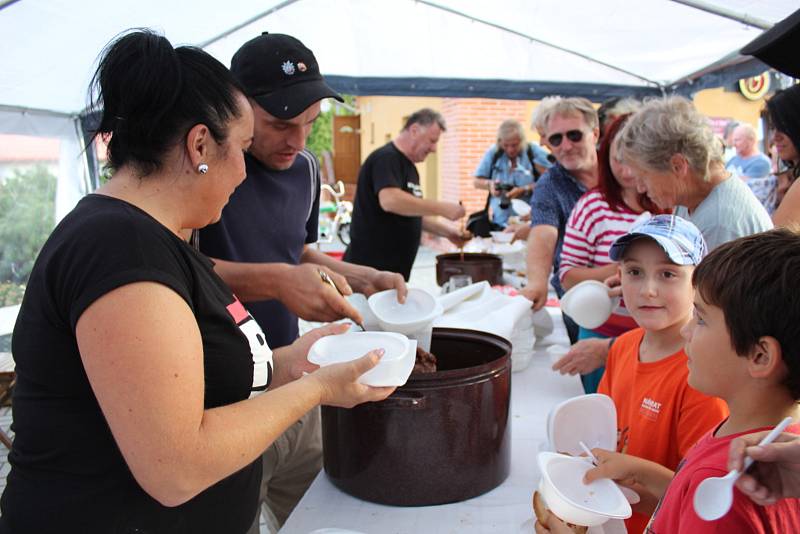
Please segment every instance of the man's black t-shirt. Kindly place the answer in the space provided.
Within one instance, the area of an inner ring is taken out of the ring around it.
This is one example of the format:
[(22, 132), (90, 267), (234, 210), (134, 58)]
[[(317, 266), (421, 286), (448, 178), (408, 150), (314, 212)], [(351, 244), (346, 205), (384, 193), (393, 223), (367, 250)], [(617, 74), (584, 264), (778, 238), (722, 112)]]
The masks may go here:
[[(320, 186), (318, 164), (312, 153), (303, 150), (289, 169), (278, 171), (269, 169), (248, 152), (245, 157), (247, 176), (231, 196), (219, 222), (201, 229), (199, 233), (199, 249), (210, 258), (247, 263), (274, 262), (298, 265), (305, 245), (317, 241)], [(290, 344), (298, 337), (298, 318), (279, 300), (249, 301), (245, 306), (264, 329), (270, 347), (276, 348)]]
[[(101, 296), (123, 285), (143, 281), (157, 282), (174, 290), (194, 312), (202, 338), (206, 409), (247, 399), (253, 389), (264, 389), (271, 375), (271, 355), (259, 327), (213, 270), (211, 262), (146, 213), (124, 201), (100, 195), (89, 195), (59, 224), (45, 244), (33, 269), (14, 331), (12, 349), (16, 363), (17, 382), (13, 402), (15, 440), (9, 459), (12, 466), (0, 504), (0, 533), (36, 533), (129, 534), (246, 532), (256, 514), (261, 472), (260, 459), (209, 488), (183, 505), (167, 509), (144, 492), (134, 479), (112, 435), (85, 372), (78, 349), (74, 328), (83, 312)], [(123, 375), (119, 377), (119, 388), (131, 387)]]
[(420, 242), (422, 227), (422, 218), (418, 216), (402, 216), (384, 211), (379, 204), (378, 194), (383, 188), (397, 187), (420, 198), (422, 197), (418, 173), (414, 164), (398, 150), (394, 143), (391, 142), (371, 153), (360, 169), (351, 228), (351, 243), (344, 256), (345, 261), (400, 273), (408, 280)]

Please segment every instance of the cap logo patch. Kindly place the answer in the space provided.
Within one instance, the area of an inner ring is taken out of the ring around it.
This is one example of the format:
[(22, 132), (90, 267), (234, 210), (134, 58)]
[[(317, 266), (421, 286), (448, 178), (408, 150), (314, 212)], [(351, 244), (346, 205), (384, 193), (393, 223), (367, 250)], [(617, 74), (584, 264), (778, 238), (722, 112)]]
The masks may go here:
[(295, 72), (295, 68), (294, 64), (290, 61), (286, 60), (281, 66), (282, 69), (285, 74), (290, 76), (294, 74)]
[(303, 62), (299, 62), (297, 65), (297, 67), (300, 72), (304, 72), (307, 70), (307, 66)]

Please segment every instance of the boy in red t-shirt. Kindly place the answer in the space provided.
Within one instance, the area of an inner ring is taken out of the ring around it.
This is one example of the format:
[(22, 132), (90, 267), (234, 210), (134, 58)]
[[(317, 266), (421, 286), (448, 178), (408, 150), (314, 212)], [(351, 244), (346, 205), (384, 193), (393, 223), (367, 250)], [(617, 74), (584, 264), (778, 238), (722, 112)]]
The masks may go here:
[[(687, 384), (688, 368), (681, 329), (691, 319), (693, 291), (691, 279), (693, 271), (706, 252), (706, 245), (698, 228), (690, 222), (672, 215), (657, 215), (633, 228), (614, 242), (609, 251), (610, 258), (620, 264), (623, 297), (630, 313), (640, 327), (619, 336), (610, 349), (605, 371), (597, 391), (611, 397), (617, 410), (618, 438), (617, 451), (649, 460), (674, 470), (693, 444), (727, 416), (727, 408), (722, 400), (696, 391)], [(629, 532), (643, 532), (658, 500), (658, 496), (649, 495), (645, 488), (636, 488), (642, 497), (641, 503), (633, 506), (634, 515), (625, 522)]]
[[(732, 510), (717, 521), (705, 522), (694, 512), (693, 499), (696, 488), (706, 478), (724, 476), (727, 472), (728, 448), (734, 438), (769, 429), (787, 416), (800, 417), (800, 301), (796, 296), (796, 286), (800, 277), (800, 232), (781, 228), (732, 241), (717, 248), (696, 268), (692, 280), (696, 289), (694, 319), (683, 329), (688, 357), (689, 384), (699, 391), (725, 399), (731, 415), (698, 442), (689, 452), (675, 473), (659, 464), (629, 455), (595, 449), (601, 465), (587, 473), (586, 482), (605, 477), (640, 485), (662, 498), (646, 530), (648, 534), (771, 532), (779, 533), (800, 532), (800, 500), (785, 499), (768, 506), (759, 506), (735, 488)], [(786, 431), (800, 435), (800, 425), (794, 424)]]

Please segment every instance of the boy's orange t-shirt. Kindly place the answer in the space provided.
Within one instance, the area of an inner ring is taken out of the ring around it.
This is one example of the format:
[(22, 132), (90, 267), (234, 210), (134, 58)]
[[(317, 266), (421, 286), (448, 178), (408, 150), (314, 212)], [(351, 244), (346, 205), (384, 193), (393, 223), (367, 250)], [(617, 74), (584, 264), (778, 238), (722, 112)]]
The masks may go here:
[[(676, 469), (680, 461), (697, 441), (728, 416), (728, 409), (723, 400), (705, 395), (691, 388), (687, 382), (688, 375), (687, 356), (683, 349), (656, 362), (643, 363), (639, 361), (639, 349), (644, 336), (644, 329), (638, 328), (617, 337), (609, 352), (604, 374), (597, 391), (610, 396), (616, 406), (618, 427), (617, 451), (654, 461), (672, 470)], [(637, 534), (643, 532), (650, 517), (636, 513), (625, 522), (628, 532)]]

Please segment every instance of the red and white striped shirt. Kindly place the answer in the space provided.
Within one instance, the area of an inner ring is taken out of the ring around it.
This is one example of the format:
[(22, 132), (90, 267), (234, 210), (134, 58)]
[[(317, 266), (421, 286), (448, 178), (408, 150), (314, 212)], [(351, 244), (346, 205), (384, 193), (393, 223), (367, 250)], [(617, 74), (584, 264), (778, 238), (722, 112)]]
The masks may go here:
[[(570, 215), (566, 228), (560, 260), (559, 277), (562, 283), (567, 272), (575, 267), (599, 267), (613, 263), (609, 257), (609, 250), (614, 241), (622, 235), (626, 234), (639, 215), (626, 207), (621, 211), (613, 210), (598, 189), (592, 189), (584, 194), (577, 202)], [(638, 326), (624, 307), (624, 303), (620, 303), (619, 307), (615, 309), (608, 321), (593, 331), (606, 336), (616, 336)]]

